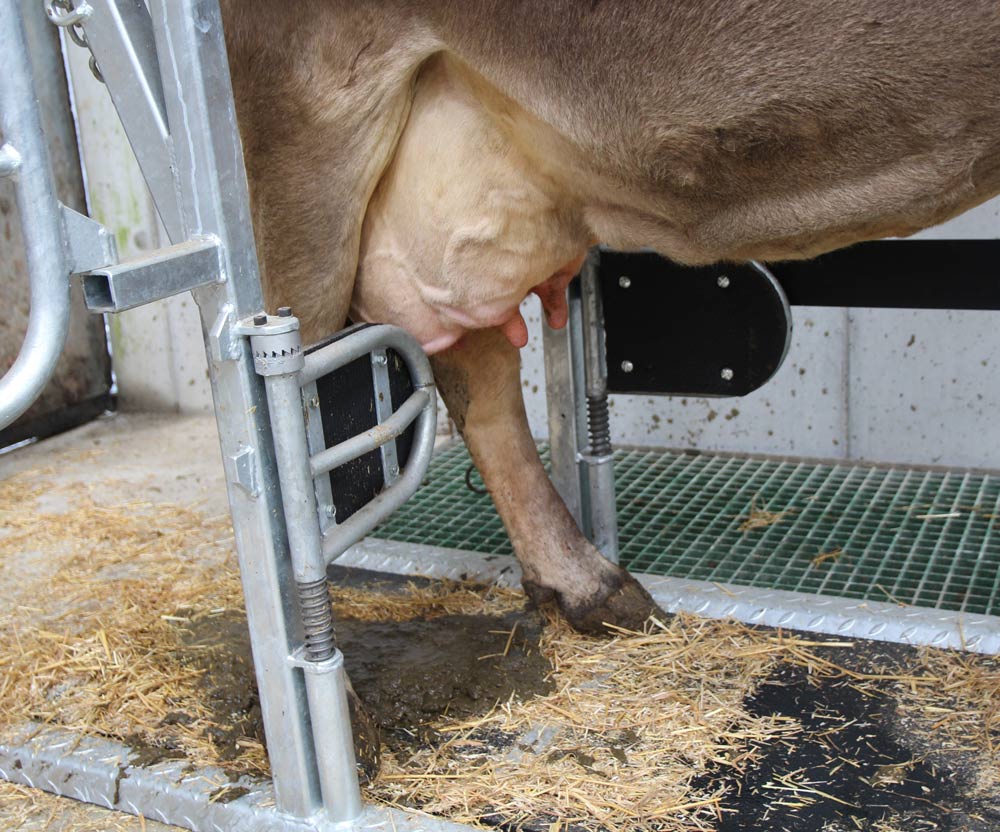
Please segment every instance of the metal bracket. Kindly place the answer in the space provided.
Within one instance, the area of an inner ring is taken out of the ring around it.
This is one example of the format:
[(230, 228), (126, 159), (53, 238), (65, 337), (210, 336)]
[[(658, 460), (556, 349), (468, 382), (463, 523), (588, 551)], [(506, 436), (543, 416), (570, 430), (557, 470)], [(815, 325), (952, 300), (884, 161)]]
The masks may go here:
[(77, 274), (118, 264), (118, 253), (114, 237), (104, 225), (60, 203), (66, 245), (69, 270), (71, 274)]
[(85, 301), (89, 310), (97, 313), (120, 312), (208, 284), (224, 282), (225, 276), (220, 241), (213, 235), (199, 237), (158, 251), (148, 256), (105, 268), (92, 270), (82, 275)]
[(21, 154), (10, 143), (5, 143), (0, 148), (0, 178), (12, 176), (16, 173), (22, 162)]
[(252, 498), (256, 499), (260, 494), (254, 450), (248, 447), (242, 447), (239, 451), (225, 457), (225, 464), (227, 479), (238, 486)]
[(208, 343), (212, 359), (216, 361), (227, 361), (238, 360), (241, 355), (241, 340), (235, 337), (233, 331), (234, 310), (232, 304), (226, 303), (221, 306), (219, 312), (208, 333)]

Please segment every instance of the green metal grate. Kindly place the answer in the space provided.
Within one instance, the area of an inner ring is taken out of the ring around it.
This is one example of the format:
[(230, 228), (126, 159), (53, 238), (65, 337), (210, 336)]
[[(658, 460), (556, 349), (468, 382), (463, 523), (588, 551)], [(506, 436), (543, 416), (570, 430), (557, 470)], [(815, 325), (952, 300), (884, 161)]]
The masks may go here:
[[(843, 597), (905, 603), (917, 606), (975, 613), (1000, 614), (1000, 536), (993, 529), (1000, 512), (1000, 476), (982, 474), (683, 453), (657, 450), (619, 450), (614, 453), (622, 564), (635, 572)], [(459, 444), (438, 453), (418, 494), (375, 533), (375, 537), (495, 554), (511, 554), (510, 543), (488, 497), (467, 489), (464, 476), (471, 460)], [(781, 514), (773, 525), (741, 529), (753, 509)]]

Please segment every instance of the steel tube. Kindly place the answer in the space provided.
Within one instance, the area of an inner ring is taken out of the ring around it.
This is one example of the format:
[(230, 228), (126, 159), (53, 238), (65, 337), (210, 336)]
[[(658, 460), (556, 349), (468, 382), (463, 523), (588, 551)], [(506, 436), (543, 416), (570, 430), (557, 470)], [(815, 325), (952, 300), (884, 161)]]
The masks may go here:
[(360, 814), (362, 807), (347, 698), (346, 676), (342, 653), (336, 649), (330, 658), (322, 662), (302, 662), (298, 665), (303, 669), (313, 733), (320, 784), (326, 816), (335, 823), (352, 821)]
[[(316, 765), (303, 673), (289, 664), (289, 652), (302, 641), (302, 628), (290, 566), (272, 446), (270, 440), (264, 385), (255, 371), (247, 340), (234, 337), (231, 324), (262, 311), (263, 301), (256, 260), (248, 192), (218, 3), (211, 0), (151, 0), (149, 6), (174, 158), (174, 175), (181, 220), (166, 229), (172, 242), (179, 243), (195, 234), (214, 234), (221, 240), (227, 281), (194, 290), (206, 337), (223, 461), (227, 462), (228, 486), (259, 694), (266, 735), (276, 739), (268, 747), (277, 808), (287, 816), (310, 818), (323, 807)], [(243, 477), (234, 463), (242, 459)]]
[(374, 325), (360, 329), (349, 337), (339, 340), (305, 356), (305, 365), (300, 374), (301, 383), (305, 385), (338, 368), (377, 349), (392, 348), (402, 356), (409, 370), (416, 388), (433, 386), (433, 376), (426, 355), (416, 340), (402, 329), (387, 325)]
[(401, 476), (363, 508), (342, 523), (330, 528), (324, 536), (322, 545), (325, 562), (329, 563), (337, 558), (351, 546), (366, 535), (408, 499), (420, 485), (434, 446), (436, 431), (436, 398), (431, 396), (425, 408), (417, 418), (415, 433), (407, 465)]
[(588, 258), (581, 272), (581, 301), (583, 325), (583, 356), (587, 409), (587, 418), (590, 440), (587, 452), (581, 455), (586, 485), (584, 497), (589, 523), (588, 533), (592, 542), (611, 562), (618, 563), (619, 553), (614, 473), (608, 421), (607, 381), (602, 300), (597, 277), (597, 255), (593, 252)]
[(418, 416), (427, 405), (430, 395), (428, 389), (418, 389), (384, 422), (366, 431), (321, 452), (310, 458), (309, 463), (312, 476), (317, 477), (378, 448), (399, 437)]
[(305, 426), (302, 410), (301, 390), (296, 374), (264, 376), (286, 527), (294, 577), (297, 582), (312, 582), (326, 579), (326, 564), (322, 554), (317, 509), (310, 468)]
[(10, 172), (15, 184), (16, 201), (21, 221), (30, 286), (30, 312), (27, 332), (16, 360), (0, 381), (0, 430), (10, 424), (34, 402), (53, 373), (66, 341), (70, 312), (70, 283), (61, 216), (56, 196), (33, 84), (24, 28), (17, 0), (0, 0), (0, 51), (5, 61), (3, 80), (0, 84), (0, 125), (7, 148), (15, 150), (20, 159)]

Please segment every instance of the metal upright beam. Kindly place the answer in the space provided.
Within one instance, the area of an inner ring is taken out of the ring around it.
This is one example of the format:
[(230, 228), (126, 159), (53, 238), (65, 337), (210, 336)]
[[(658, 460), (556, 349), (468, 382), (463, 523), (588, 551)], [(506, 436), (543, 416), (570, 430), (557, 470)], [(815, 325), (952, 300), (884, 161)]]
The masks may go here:
[(181, 198), (175, 189), (172, 134), (177, 125), (169, 123), (151, 16), (144, 0), (87, 0), (92, 12), (81, 21), (87, 44), (94, 55), (95, 65), (106, 85), (155, 202), (160, 217), (172, 240), (180, 243), (176, 236), (183, 224)]
[(180, 224), (166, 229), (175, 244), (196, 235), (216, 235), (222, 245), (225, 282), (196, 289), (193, 294), (200, 308), (239, 558), (255, 667), (278, 806), (281, 811), (308, 818), (322, 807), (302, 671), (292, 667), (288, 656), (302, 638), (285, 532), (263, 382), (254, 370), (248, 340), (233, 335), (234, 322), (261, 312), (263, 306), (244, 169), (218, 2), (214, 0), (156, 0), (150, 3), (166, 113), (174, 149)]
[(597, 277), (597, 252), (591, 252), (584, 264), (580, 277), (581, 317), (584, 386), (577, 394), (580, 399), (586, 396), (587, 449), (581, 456), (581, 484), (586, 532), (596, 547), (612, 562), (617, 563), (619, 558), (616, 502), (612, 447), (610, 437), (610, 422), (603, 308), (600, 286)]
[(586, 260), (580, 276), (568, 289), (568, 325), (562, 330), (553, 330), (543, 323), (543, 334), (550, 454), (553, 482), (581, 530), (610, 561), (618, 562), (618, 544), (613, 465), (610, 441), (606, 367), (603, 344), (603, 315), (592, 255)]
[(588, 422), (585, 392), (583, 318), (580, 281), (576, 280), (567, 288), (568, 319), (566, 327), (559, 330), (551, 329), (543, 319), (543, 344), (551, 471), (552, 481), (580, 529), (589, 536), (590, 518), (584, 490), (583, 472), (581, 466), (582, 455), (588, 445)]

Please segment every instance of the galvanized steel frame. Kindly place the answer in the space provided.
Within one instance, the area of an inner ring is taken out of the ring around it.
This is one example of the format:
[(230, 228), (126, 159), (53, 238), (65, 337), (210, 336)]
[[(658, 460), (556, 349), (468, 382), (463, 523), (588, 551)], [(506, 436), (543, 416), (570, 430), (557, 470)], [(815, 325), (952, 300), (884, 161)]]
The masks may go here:
[[(0, 45), (12, 64), (0, 92), (5, 144), (0, 155), (0, 171), (16, 176), (26, 231), (33, 290), (25, 372), (19, 363), (0, 385), (5, 397), (1, 417), (13, 419), (36, 395), (61, 349), (65, 326), (61, 300), (68, 295), (70, 272), (98, 269), (85, 278), (93, 309), (113, 312), (191, 288), (201, 314), (241, 572), (261, 708), (269, 745), (277, 828), (319, 828), (351, 822), (362, 813), (348, 719), (342, 658), (337, 651), (319, 661), (303, 653), (303, 620), (295, 598), (295, 577), (307, 573), (325, 581), (325, 563), (386, 516), (418, 486), (433, 446), (436, 404), (428, 362), (416, 342), (389, 326), (355, 333), (303, 361), (297, 348), (293, 361), (281, 349), (267, 353), (267, 339), (298, 334), (288, 314), (270, 323), (264, 315), (247, 188), (218, 2), (211, 0), (152, 0), (105, 0), (76, 4), (72, 11), (47, 8), (54, 24), (80, 26), (139, 158), (173, 247), (121, 267), (104, 228), (60, 207), (54, 198), (44, 139), (33, 104), (32, 79), (16, 0), (1, 0)], [(319, 464), (307, 453), (301, 387), (355, 355), (389, 346), (401, 352), (415, 377), (415, 393), (385, 425), (332, 450)], [(357, 451), (382, 446), (416, 418), (417, 437), (406, 472), (349, 524), (325, 526), (321, 542), (312, 479)], [(169, 787), (152, 777), (143, 802), (124, 807), (192, 828), (246, 828), (236, 815), (221, 827), (174, 809), (193, 798), (187, 786)], [(75, 774), (98, 788), (101, 760), (73, 760), (63, 785)], [(30, 756), (0, 771), (6, 778), (28, 782), (26, 768), (62, 764)], [(35, 750), (65, 759), (64, 746), (43, 744)], [(123, 763), (119, 762), (113, 802), (118, 808)], [(171, 796), (169, 819), (156, 795)], [(44, 783), (60, 793), (75, 794), (49, 778)], [(134, 783), (145, 782), (145, 773), (128, 774)], [(269, 418), (268, 392), (275, 401), (275, 414)]]
[(17, 0), (3, 0), (0, 4), (0, 52), (6, 59), (3, 82), (0, 86), (0, 128), (4, 143), (0, 150), (0, 176), (13, 177), (18, 213), (23, 218), (22, 229), (31, 293), (29, 322), (26, 335), (14, 364), (0, 380), (0, 429), (13, 422), (38, 396), (53, 373), (67, 337), (70, 313), (69, 267), (65, 236), (35, 94), (25, 31)]

